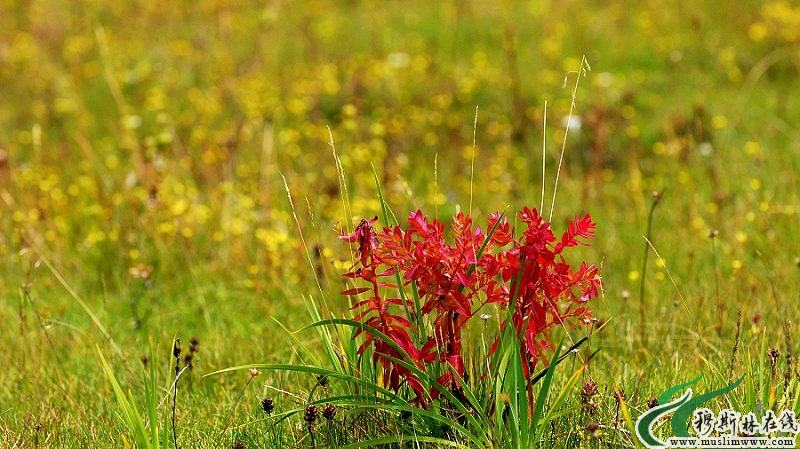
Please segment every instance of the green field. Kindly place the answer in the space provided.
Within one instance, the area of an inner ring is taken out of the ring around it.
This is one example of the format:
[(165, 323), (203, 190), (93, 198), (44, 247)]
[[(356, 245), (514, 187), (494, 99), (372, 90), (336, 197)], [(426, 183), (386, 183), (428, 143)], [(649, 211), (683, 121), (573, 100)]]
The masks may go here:
[[(592, 335), (554, 374), (551, 395), (541, 405), (550, 418), (537, 441), (543, 447), (631, 447), (639, 443), (624, 418), (627, 409), (634, 422), (664, 390), (704, 374), (695, 390), (711, 392), (746, 374), (743, 385), (707, 406), (758, 412), (799, 408), (800, 305), (800, 6), (781, 0), (730, 2), (422, 1), (202, 1), (197, 2), (13, 0), (0, 3), (0, 367), (0, 446), (12, 448), (135, 447), (133, 432), (112, 381), (129, 393), (147, 430), (161, 427), (160, 447), (205, 448), (242, 447), (338, 447), (370, 439), (415, 434), (419, 448), (475, 443), (419, 415), (409, 419), (397, 410), (340, 406), (334, 420), (319, 420), (311, 436), (303, 415), (312, 388), (315, 400), (347, 390), (343, 380), (315, 388), (315, 375), (262, 368), (254, 378), (246, 369), (205, 376), (221, 369), (255, 363), (302, 365), (325, 359), (323, 340), (315, 329), (294, 333), (318, 318), (351, 317), (343, 274), (353, 265), (349, 247), (337, 237), (365, 218), (384, 217), (381, 197), (402, 222), (415, 209), (445, 221), (462, 210), (484, 228), (490, 213), (504, 210), (513, 224), (523, 206), (541, 208), (559, 237), (573, 217), (589, 213), (598, 225), (590, 246), (572, 249), (571, 264), (584, 260), (601, 266), (603, 293), (588, 303), (599, 321), (593, 326), (567, 327), (567, 343)], [(173, 338), (182, 341), (181, 370), (192, 338), (199, 342), (174, 394)], [(300, 410), (282, 422), (262, 411), (262, 398), (274, 399), (275, 414)], [(588, 408), (580, 386), (591, 379), (599, 387)], [(480, 330), (471, 329), (468, 341), (478, 346)], [(386, 447), (417, 447), (411, 438)], [(553, 328), (554, 343), (566, 333)]]

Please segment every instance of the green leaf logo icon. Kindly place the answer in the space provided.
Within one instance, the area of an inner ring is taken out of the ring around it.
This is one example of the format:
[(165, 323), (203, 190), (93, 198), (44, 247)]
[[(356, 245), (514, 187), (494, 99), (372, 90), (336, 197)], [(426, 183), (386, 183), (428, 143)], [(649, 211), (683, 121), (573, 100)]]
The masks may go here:
[(640, 416), (636, 423), (636, 431), (637, 435), (644, 445), (651, 449), (668, 447), (668, 443), (660, 440), (653, 435), (652, 430), (655, 423), (662, 417), (670, 413), (674, 413), (671, 419), (671, 427), (674, 437), (690, 437), (686, 424), (689, 418), (700, 405), (716, 397), (727, 393), (737, 387), (744, 380), (744, 375), (735, 382), (723, 388), (693, 398), (692, 388), (688, 388), (684, 394), (674, 401), (667, 402), (673, 394), (680, 390), (696, 383), (702, 379), (702, 375), (690, 381), (673, 387), (664, 392), (659, 398), (659, 405)]
[(690, 401), (692, 397), (692, 389), (690, 388), (679, 398), (672, 402), (655, 407), (639, 417), (636, 423), (636, 433), (645, 446), (652, 449), (657, 448), (666, 447), (668, 444), (660, 440), (655, 437), (652, 432), (652, 427), (659, 418), (678, 409)]

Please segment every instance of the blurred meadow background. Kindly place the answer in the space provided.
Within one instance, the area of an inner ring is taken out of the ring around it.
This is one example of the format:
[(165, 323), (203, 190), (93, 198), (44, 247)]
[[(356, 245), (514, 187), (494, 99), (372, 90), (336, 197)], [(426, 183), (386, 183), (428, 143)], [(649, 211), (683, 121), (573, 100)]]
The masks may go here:
[[(103, 353), (124, 386), (138, 392), (142, 381), (142, 356), (149, 353), (162, 384), (170, 384), (172, 337), (198, 340), (191, 369), (184, 374), (175, 414), (181, 447), (263, 447), (263, 425), (243, 425), (262, 416), (260, 401), (270, 387), (292, 389), (281, 373), (263, 372), (250, 383), (247, 371), (202, 378), (206, 373), (242, 363), (298, 361), (292, 340), (276, 321), (293, 330), (311, 322), (306, 303), (326, 292), (325, 306), (347, 315), (341, 275), (353, 264), (337, 233), (381, 212), (373, 172), (389, 205), (401, 219), (416, 208), (445, 219), (469, 207), (478, 224), (498, 210), (540, 206), (543, 138), (547, 141), (545, 213), (549, 208), (573, 93), (576, 101), (552, 220), (557, 233), (577, 214), (592, 213), (599, 237), (579, 253), (602, 266), (605, 294), (590, 305), (606, 325), (590, 342), (599, 352), (584, 374), (599, 384), (598, 416), (575, 411), (562, 426), (584, 445), (632, 444), (616, 426), (621, 414), (613, 391), (623, 390), (635, 419), (664, 389), (705, 372), (704, 389), (716, 388), (743, 374), (761, 373), (756, 390), (766, 388), (767, 348), (779, 348), (779, 378), (796, 376), (797, 330), (786, 323), (800, 319), (800, 126), (800, 5), (781, 0), (729, 2), (429, 1), (109, 1), (11, 0), (0, 3), (0, 343), (0, 435), (6, 447), (119, 447), (126, 432), (97, 352)], [(650, 265), (642, 267), (653, 192), (663, 192), (652, 217)], [(281, 174), (285, 176), (307, 247), (301, 241)], [(347, 181), (347, 192), (338, 179), (331, 136)], [(604, 424), (601, 435), (580, 430), (594, 421)], [(296, 336), (313, 348), (317, 335), (308, 331)]]

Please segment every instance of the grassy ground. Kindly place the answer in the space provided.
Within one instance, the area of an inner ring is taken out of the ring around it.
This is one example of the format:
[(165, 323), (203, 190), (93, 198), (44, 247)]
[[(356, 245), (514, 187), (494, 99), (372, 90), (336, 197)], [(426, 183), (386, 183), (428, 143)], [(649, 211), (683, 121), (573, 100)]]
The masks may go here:
[[(546, 441), (589, 446), (630, 445), (613, 392), (623, 388), (635, 419), (664, 389), (705, 372), (701, 389), (712, 390), (748, 372), (757, 391), (768, 385), (766, 348), (779, 348), (778, 378), (800, 350), (786, 323), (800, 318), (798, 211), (800, 160), (799, 98), (800, 9), (785, 2), (662, 2), (602, 5), (572, 2), (390, 2), (200, 2), (195, 6), (172, 2), (72, 2), (68, 1), (4, 2), (0, 8), (0, 295), (1, 346), (0, 431), (7, 447), (120, 447), (127, 434), (97, 353), (105, 355), (124, 386), (142, 398), (142, 357), (152, 349), (159, 385), (170, 385), (172, 337), (200, 341), (193, 369), (183, 374), (175, 416), (181, 447), (259, 447), (275, 441), (261, 421), (260, 398), (275, 395), (279, 411), (299, 401), (270, 387), (303, 395), (314, 379), (265, 371), (251, 381), (246, 371), (208, 377), (202, 375), (230, 366), (254, 362), (287, 363), (302, 359), (278, 321), (294, 330), (310, 322), (303, 297), (320, 301), (312, 272), (320, 274), (327, 307), (345, 309), (339, 274), (349, 268), (349, 256), (333, 230), (347, 226), (341, 197), (348, 195), (355, 219), (379, 214), (372, 167), (397, 215), (419, 208), (443, 218), (470, 207), (479, 222), (498, 209), (540, 205), (542, 126), (547, 101), (546, 211), (550, 203), (571, 97), (584, 54), (588, 61), (574, 98), (581, 129), (570, 133), (552, 222), (562, 231), (568, 218), (588, 211), (598, 223), (598, 239), (580, 254), (603, 265), (605, 296), (592, 305), (606, 326), (590, 343), (601, 350), (584, 374), (600, 385), (597, 414), (576, 410), (554, 423)], [(653, 190), (664, 194), (653, 214), (651, 240), (661, 259), (651, 252), (646, 273), (641, 266)], [(388, 412), (353, 428), (350, 438), (401, 424)], [(279, 173), (285, 175), (315, 267), (309, 268)], [(347, 193), (338, 184), (328, 127), (333, 136), (347, 180)], [(299, 447), (311, 444), (300, 425), (286, 427), (286, 440)], [(743, 319), (735, 363), (731, 363), (739, 311)], [(597, 436), (582, 430), (592, 421), (603, 424)], [(314, 348), (317, 334), (304, 332), (298, 338)], [(469, 181), (475, 133), (474, 180)], [(577, 389), (567, 406), (580, 404)]]

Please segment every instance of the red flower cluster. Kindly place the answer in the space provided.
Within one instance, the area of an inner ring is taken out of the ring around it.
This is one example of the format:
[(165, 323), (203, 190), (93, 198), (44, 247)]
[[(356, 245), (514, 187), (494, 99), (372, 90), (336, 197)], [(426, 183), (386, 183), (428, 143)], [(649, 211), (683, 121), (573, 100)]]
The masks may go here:
[[(353, 309), (358, 311), (354, 319), (387, 335), (422, 370), (434, 363), (450, 365), (437, 380), (446, 388), (459, 387), (454, 371), (463, 377), (465, 372), (462, 348), (462, 334), (466, 325), (486, 304), (493, 303), (513, 308), (508, 319), (502, 321), (501, 328), (511, 325), (520, 341), (525, 375), (529, 379), (544, 350), (550, 349), (548, 329), (554, 326), (592, 322), (591, 313), (584, 303), (597, 296), (601, 281), (598, 267), (584, 263), (575, 271), (562, 255), (566, 248), (583, 244), (594, 235), (595, 224), (588, 215), (571, 222), (559, 241), (537, 211), (525, 207), (518, 216), (526, 228), (519, 239), (514, 237), (514, 228), (498, 213), (490, 216), (486, 233), (473, 225), (471, 217), (460, 213), (451, 220), (449, 237), (444, 225), (437, 220), (430, 221), (419, 211), (409, 214), (407, 230), (399, 226), (384, 228), (379, 234), (372, 228), (375, 220), (363, 220), (352, 234), (339, 237), (355, 245), (357, 261), (344, 277), (363, 280), (369, 287), (356, 287), (342, 292), (347, 295), (367, 293), (366, 298), (355, 303)], [(397, 390), (405, 384), (414, 392), (419, 402), (424, 406), (428, 398), (438, 398), (439, 390), (426, 391), (419, 378), (392, 359), (407, 359), (389, 344), (365, 331), (366, 339), (359, 349), (359, 354), (373, 344), (375, 364), (380, 363), (387, 387)], [(413, 285), (413, 300), (403, 293), (408, 285)], [(395, 292), (399, 297), (393, 297), (387, 292)], [(395, 286), (397, 277), (403, 283)]]

